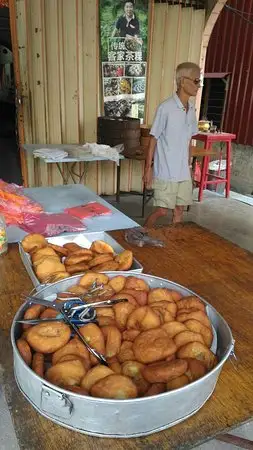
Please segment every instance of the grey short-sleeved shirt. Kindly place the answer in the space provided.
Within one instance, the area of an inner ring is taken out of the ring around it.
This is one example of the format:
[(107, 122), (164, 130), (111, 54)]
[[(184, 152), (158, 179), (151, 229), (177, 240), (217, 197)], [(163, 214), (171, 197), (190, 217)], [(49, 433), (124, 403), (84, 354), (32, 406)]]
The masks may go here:
[(158, 108), (156, 114), (150, 133), (157, 139), (157, 143), (154, 158), (154, 178), (165, 181), (174, 181), (176, 182), (190, 180), (189, 159), (189, 146), (192, 136), (198, 132), (198, 129), (194, 105), (189, 102), (189, 108), (187, 113), (177, 94), (175, 94), (162, 103)]

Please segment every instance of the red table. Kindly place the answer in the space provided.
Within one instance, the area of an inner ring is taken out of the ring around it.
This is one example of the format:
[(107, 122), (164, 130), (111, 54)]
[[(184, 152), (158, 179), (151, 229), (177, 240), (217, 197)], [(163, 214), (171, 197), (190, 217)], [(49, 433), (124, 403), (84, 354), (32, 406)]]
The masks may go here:
[[(210, 157), (208, 156), (204, 157), (203, 160), (201, 174), (201, 178), (199, 183), (199, 188), (198, 201), (201, 201), (203, 197), (203, 191), (208, 184), (217, 184), (225, 182), (226, 188), (226, 198), (230, 197), (229, 196), (230, 190), (231, 168), (231, 142), (236, 138), (236, 134), (226, 133), (219, 133), (201, 132), (191, 138), (193, 139), (204, 142), (204, 147), (207, 151), (211, 149), (213, 143), (222, 142), (226, 143), (226, 174), (225, 178), (220, 176), (220, 169), (217, 176), (212, 174), (212, 180), (208, 180), (208, 168)], [(221, 162), (221, 155), (220, 160)]]

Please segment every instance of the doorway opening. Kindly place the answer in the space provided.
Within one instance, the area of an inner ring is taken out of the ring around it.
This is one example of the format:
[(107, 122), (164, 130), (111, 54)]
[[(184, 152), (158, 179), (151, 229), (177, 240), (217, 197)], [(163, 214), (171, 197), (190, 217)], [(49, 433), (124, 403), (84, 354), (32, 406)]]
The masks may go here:
[(0, 6), (0, 159), (0, 178), (7, 182), (13, 182), (18, 184), (22, 184), (21, 167), (19, 149), (17, 127), (17, 118), (15, 100), (15, 85), (11, 39), (10, 25), (9, 8)]
[(230, 73), (206, 73), (204, 76), (204, 84), (201, 103), (200, 114), (201, 119), (206, 119), (213, 122), (213, 123), (217, 128), (218, 130), (222, 130), (224, 121), (224, 117), (229, 86)]

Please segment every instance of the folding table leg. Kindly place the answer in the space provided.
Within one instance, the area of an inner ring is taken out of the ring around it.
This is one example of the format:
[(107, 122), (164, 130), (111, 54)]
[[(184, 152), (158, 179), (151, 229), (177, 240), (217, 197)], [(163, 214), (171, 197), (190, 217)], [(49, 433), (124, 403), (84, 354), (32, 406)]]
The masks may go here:
[(144, 183), (142, 198), (142, 216), (140, 217), (144, 218), (145, 214), (145, 207), (147, 195), (147, 191)]
[(117, 167), (117, 180), (116, 197), (116, 202), (119, 203), (120, 201), (120, 184), (121, 168), (121, 162), (119, 159), (119, 165)]

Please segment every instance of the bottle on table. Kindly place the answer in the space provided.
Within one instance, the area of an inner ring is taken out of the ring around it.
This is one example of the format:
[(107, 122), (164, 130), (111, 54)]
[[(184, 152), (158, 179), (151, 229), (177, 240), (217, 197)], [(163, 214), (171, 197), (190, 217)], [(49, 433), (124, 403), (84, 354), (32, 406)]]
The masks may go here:
[(6, 254), (8, 249), (8, 243), (7, 238), (6, 225), (4, 217), (1, 214), (0, 217), (0, 256)]

